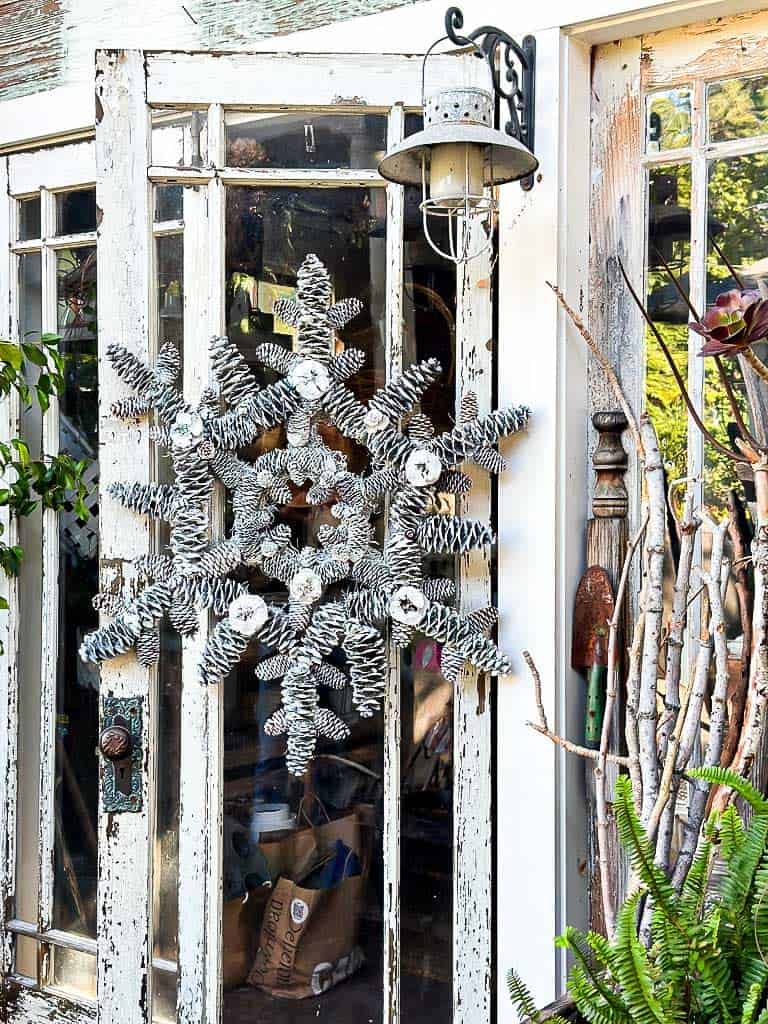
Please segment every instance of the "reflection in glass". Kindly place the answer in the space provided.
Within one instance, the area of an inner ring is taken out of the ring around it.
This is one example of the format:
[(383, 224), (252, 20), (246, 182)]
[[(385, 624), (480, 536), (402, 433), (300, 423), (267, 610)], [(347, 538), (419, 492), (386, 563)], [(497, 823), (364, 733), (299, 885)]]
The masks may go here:
[[(768, 154), (762, 153), (724, 160), (714, 160), (709, 164), (708, 183), (709, 228), (707, 258), (707, 304), (712, 304), (720, 293), (739, 287), (758, 290), (768, 295), (768, 213), (764, 201), (768, 184)], [(735, 432), (735, 422), (714, 361), (706, 358), (705, 409), (707, 425), (721, 442), (728, 445)], [(728, 490), (735, 489), (741, 498), (745, 497), (737, 478), (733, 463), (708, 446), (705, 461), (705, 501), (719, 510), (725, 507)], [(739, 360), (725, 359), (724, 366), (732, 382), (743, 412), (746, 412), (745, 386)]]
[(387, 119), (385, 114), (277, 113), (246, 113), (233, 111), (226, 114), (225, 123), (226, 127), (227, 165), (236, 167), (321, 168), (376, 168), (386, 149)]
[[(41, 691), (42, 550), (42, 509), (38, 507), (31, 515), (17, 519), (19, 543), (24, 551), (17, 587), (19, 624), (18, 673), (19, 728), (18, 749), (17, 873), (15, 916), (30, 923), (37, 922), (38, 878), (40, 697)], [(41, 329), (41, 253), (26, 253), (18, 257), (19, 309), (19, 336), (29, 341), (39, 339)], [(38, 406), (21, 405), (21, 434), (28, 443), (32, 457), (39, 458), (42, 448), (42, 418)], [(36, 967), (30, 972), (36, 976)]]
[[(153, 884), (153, 928), (154, 956), (175, 962), (178, 955), (178, 863), (179, 841), (179, 786), (181, 730), (180, 720), (182, 667), (180, 635), (163, 620), (160, 634), (161, 650), (158, 672), (158, 762), (163, 768), (157, 775)], [(157, 327), (158, 347), (171, 344), (181, 356), (183, 375), (183, 234), (157, 237), (155, 263), (157, 278)], [(153, 1016), (158, 1019), (175, 1019), (176, 975), (155, 970)], [(174, 478), (171, 459), (159, 457), (155, 467), (155, 479), (161, 483), (172, 483)], [(169, 542), (169, 525), (164, 521), (159, 524), (156, 542), (158, 550), (165, 551)], [(156, 190), (156, 207), (162, 202)]]
[[(690, 286), (690, 201), (691, 175), (690, 164), (651, 167), (648, 182), (648, 213), (647, 308), (654, 323), (670, 350), (685, 381), (687, 376), (688, 342), (688, 309), (665, 270), (666, 264), (687, 294)], [(683, 478), (687, 471), (687, 418), (683, 402), (665, 359), (652, 333), (648, 330), (646, 340), (646, 405), (654, 420), (669, 479)]]
[(85, 633), (98, 625), (98, 617), (91, 602), (98, 588), (98, 436), (96, 321), (96, 246), (56, 250), (57, 316), (61, 353), (64, 358), (65, 387), (60, 399), (59, 449), (89, 463), (87, 472), (89, 520), (82, 526), (69, 511), (59, 513), (59, 617), (56, 724), (54, 927), (95, 937), (96, 919), (97, 844), (96, 832), (98, 763), (94, 753), (97, 744), (99, 675), (97, 666), (82, 661), (77, 653)]
[(710, 142), (719, 142), (762, 135), (768, 133), (768, 76), (761, 75), (749, 78), (738, 78), (707, 84), (707, 114), (708, 138)]
[(207, 113), (203, 111), (162, 110), (158, 109), (153, 111), (152, 143), (152, 164), (168, 167), (202, 167), (207, 158)]
[(21, 200), (18, 204), (18, 240), (23, 241), (41, 238), (41, 201), (39, 196), (33, 198)]
[(677, 88), (649, 94), (646, 98), (646, 153), (652, 153), (682, 148), (691, 145), (691, 90), (687, 88)]
[(153, 1003), (152, 1020), (153, 1024), (176, 1024), (177, 1018), (177, 997), (178, 979), (176, 973), (154, 968), (153, 973)]
[[(408, 649), (401, 652), (401, 1011), (403, 1020), (438, 1024), (451, 1019), (452, 992), (453, 848), (453, 688), (440, 673), (440, 644), (419, 634)], [(455, 347), (456, 267), (438, 257), (425, 241), (419, 207), (420, 189), (406, 189), (404, 239), (404, 365), (427, 358), (437, 358), (443, 366), (443, 377), (426, 391), (421, 406), (440, 432), (455, 426)], [(425, 574), (456, 580), (456, 564), (454, 556), (424, 556)], [(455, 495), (440, 495), (440, 512), (453, 515)]]
[[(665, 265), (678, 281), (686, 294), (690, 289), (691, 171), (689, 163), (650, 168), (648, 180), (648, 238), (646, 276), (646, 305), (655, 327), (665, 342), (684, 381), (688, 379), (689, 310), (670, 278)], [(687, 433), (688, 419), (684, 402), (659, 345), (651, 330), (646, 329), (645, 405), (657, 431), (667, 484), (684, 479), (687, 475), (688, 442)], [(664, 609), (671, 613), (674, 583), (680, 539), (677, 523), (670, 516), (667, 523), (664, 569)]]
[(58, 235), (65, 235), (96, 231), (96, 196), (94, 188), (86, 188), (56, 194), (56, 231)]
[(26, 979), (33, 984), (37, 984), (38, 943), (36, 939), (17, 934), (14, 938), (15, 947), (14, 973)]
[(62, 947), (52, 947), (53, 968), (52, 973), (52, 987), (62, 992), (93, 1001), (96, 1001), (96, 969), (97, 965), (96, 956)]
[[(361, 719), (351, 707), (349, 690), (328, 690), (320, 697), (350, 726), (351, 736), (341, 744), (323, 741), (310, 770), (299, 780), (287, 774), (283, 739), (264, 736), (263, 723), (280, 704), (279, 682), (257, 682), (253, 668), (268, 652), (254, 644), (224, 685), (223, 975), (225, 1020), (257, 1020), (265, 1024), (323, 1023), (352, 1024), (382, 1019), (382, 823), (383, 716)], [(291, 328), (274, 317), (274, 299), (294, 293), (297, 269), (308, 252), (315, 252), (328, 267), (336, 299), (361, 296), (365, 310), (342, 330), (337, 345), (353, 345), (365, 351), (368, 360), (356, 383), (358, 398), (367, 399), (384, 380), (385, 244), (385, 192), (378, 189), (336, 188), (323, 189), (229, 188), (227, 204), (227, 330), (261, 380), (268, 376), (253, 358), (256, 345), (269, 341), (289, 348), (294, 344)], [(270, 883), (289, 876), (315, 886), (310, 874), (340, 842), (359, 868), (354, 876), (326, 889), (314, 913), (319, 946), (310, 954), (313, 994), (297, 999), (278, 998), (260, 983), (256, 963)], [(333, 521), (329, 506), (308, 506), (304, 491), (298, 488), (283, 514), (298, 545), (315, 544), (319, 526)], [(328, 425), (321, 426), (327, 445), (343, 451), (356, 471), (365, 465), (366, 453)], [(254, 573), (250, 585), (278, 603), (286, 600), (285, 588)], [(266, 434), (246, 454), (251, 457), (282, 442), (282, 427)]]
[(154, 218), (155, 222), (161, 222), (181, 220), (183, 216), (183, 185), (164, 184), (166, 185), (155, 185), (155, 207)]

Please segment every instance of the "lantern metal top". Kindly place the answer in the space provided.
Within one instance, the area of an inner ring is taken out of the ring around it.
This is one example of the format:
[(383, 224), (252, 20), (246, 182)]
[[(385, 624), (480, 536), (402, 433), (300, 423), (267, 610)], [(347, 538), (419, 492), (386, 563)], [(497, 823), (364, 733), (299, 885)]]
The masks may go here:
[(422, 181), (422, 158), (429, 168), (431, 150), (435, 145), (455, 143), (474, 143), (486, 148), (484, 175), (484, 185), (488, 186), (526, 178), (538, 168), (538, 161), (526, 146), (515, 138), (493, 127), (493, 98), (486, 90), (467, 88), (452, 88), (440, 92), (426, 99), (424, 110), (425, 128), (392, 147), (378, 166), (378, 171), (383, 177), (398, 184), (419, 185)]

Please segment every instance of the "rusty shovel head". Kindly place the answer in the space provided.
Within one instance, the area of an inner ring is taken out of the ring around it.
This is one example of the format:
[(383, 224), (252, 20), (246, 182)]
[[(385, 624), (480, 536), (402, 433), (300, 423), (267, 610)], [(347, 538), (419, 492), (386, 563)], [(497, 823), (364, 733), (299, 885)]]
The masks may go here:
[(574, 669), (581, 670), (596, 665), (607, 665), (607, 639), (609, 623), (614, 613), (614, 599), (610, 579), (606, 570), (598, 566), (591, 566), (584, 573), (579, 583), (575, 598), (573, 626), (571, 664)]

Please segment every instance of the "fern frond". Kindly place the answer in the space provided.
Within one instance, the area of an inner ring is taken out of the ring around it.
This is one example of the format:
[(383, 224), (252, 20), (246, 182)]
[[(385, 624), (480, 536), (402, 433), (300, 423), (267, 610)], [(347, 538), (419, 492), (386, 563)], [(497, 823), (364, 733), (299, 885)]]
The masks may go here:
[(521, 1022), (527, 1019), (537, 1024), (539, 1017), (531, 992), (525, 983), (516, 971), (510, 968), (507, 974), (507, 985), (511, 1000)]
[(631, 782), (628, 776), (620, 776), (615, 783), (614, 809), (618, 833), (622, 845), (629, 855), (633, 868), (643, 884), (651, 894), (655, 906), (659, 907), (670, 920), (676, 920), (677, 916), (675, 891), (668, 877), (655, 863), (653, 850), (635, 809), (631, 787)]
[(746, 998), (743, 1004), (740, 1024), (753, 1024), (755, 1016), (762, 993), (764, 987), (758, 983), (754, 983), (750, 988)]
[(682, 889), (678, 904), (682, 916), (687, 922), (698, 923), (707, 891), (712, 846), (711, 842), (706, 841), (701, 844), (699, 851), (692, 863)]
[(703, 766), (691, 769), (686, 774), (692, 778), (699, 779), (712, 785), (723, 786), (733, 789), (752, 809), (756, 815), (768, 815), (768, 803), (754, 787), (746, 780), (731, 770), (717, 766)]
[(631, 1021), (629, 1011), (624, 1007), (619, 1011), (602, 999), (599, 992), (580, 966), (576, 965), (570, 971), (568, 985), (568, 989), (581, 1016), (593, 1024), (626, 1024)]
[(611, 1007), (617, 1015), (617, 1020), (629, 1020), (624, 1006), (606, 982), (605, 974), (610, 974), (610, 965), (613, 953), (607, 940), (605, 947), (595, 941), (598, 937), (595, 932), (585, 935), (575, 928), (567, 927), (562, 935), (555, 940), (557, 945), (570, 951), (583, 972), (606, 1005)]
[(720, 855), (728, 865), (733, 857), (740, 849), (744, 839), (744, 828), (739, 814), (734, 804), (729, 804), (720, 817), (719, 822)]
[[(648, 954), (637, 936), (637, 909), (641, 894), (637, 893), (625, 901), (618, 914), (614, 941), (615, 969), (621, 988), (622, 995), (633, 1024), (667, 1024), (663, 1008), (655, 994)], [(632, 816), (637, 819), (632, 806)], [(625, 816), (625, 826), (629, 819)], [(643, 832), (637, 821), (638, 829)], [(622, 787), (626, 793), (628, 787)], [(628, 798), (631, 804), (631, 792)]]

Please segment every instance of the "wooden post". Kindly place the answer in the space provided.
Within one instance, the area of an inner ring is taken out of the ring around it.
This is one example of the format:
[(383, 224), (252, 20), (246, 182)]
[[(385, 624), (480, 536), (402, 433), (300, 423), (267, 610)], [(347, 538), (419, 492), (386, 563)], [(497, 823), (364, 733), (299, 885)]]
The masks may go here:
[[(592, 422), (598, 434), (598, 443), (592, 459), (596, 477), (592, 498), (592, 518), (587, 522), (586, 566), (597, 565), (607, 570), (615, 594), (626, 553), (628, 538), (628, 495), (624, 479), (628, 465), (628, 457), (622, 443), (622, 434), (628, 425), (624, 413), (618, 410), (593, 413)], [(595, 798), (592, 764), (586, 765), (588, 816), (589, 895), (589, 928), (604, 933), (604, 926), (597, 845)], [(617, 886), (615, 905), (620, 903), (624, 887), (623, 880), (626, 875), (616, 834), (612, 827), (610, 850), (611, 869)], [(620, 685), (613, 713), (611, 750), (620, 752), (625, 701), (623, 689)], [(624, 650), (628, 633), (628, 603), (625, 599), (621, 613), (620, 650)], [(609, 763), (606, 768), (607, 790), (610, 800), (618, 767)], [(619, 678), (624, 679), (626, 658), (619, 661)]]

